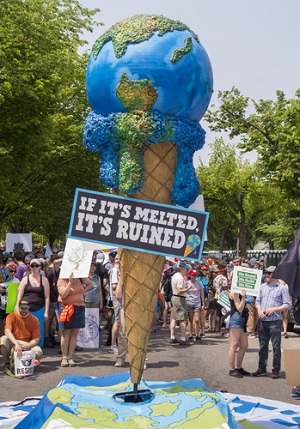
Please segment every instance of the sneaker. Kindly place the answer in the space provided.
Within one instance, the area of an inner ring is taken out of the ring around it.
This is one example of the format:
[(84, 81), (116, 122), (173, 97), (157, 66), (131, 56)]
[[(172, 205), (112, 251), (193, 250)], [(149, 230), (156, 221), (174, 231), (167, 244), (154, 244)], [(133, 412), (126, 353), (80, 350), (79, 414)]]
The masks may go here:
[(250, 334), (248, 334), (248, 338), (252, 339), (256, 338), (256, 335)]
[(233, 370), (230, 370), (229, 372), (229, 376), (235, 377), (238, 378), (243, 378), (243, 377), (237, 369)]
[(230, 334), (229, 333), (225, 333), (224, 336), (225, 338), (229, 338)]
[(292, 388), (291, 396), (296, 398), (300, 398), (300, 391), (295, 389), (296, 388)]
[(124, 362), (119, 360), (118, 362), (117, 360), (114, 366), (117, 367), (123, 367), (124, 366)]
[(68, 367), (69, 366), (68, 359), (67, 358), (63, 358), (61, 362), (61, 367)]
[(193, 336), (189, 336), (188, 339), (188, 341), (193, 341)]
[(170, 344), (178, 344), (179, 342), (176, 338), (174, 339), (170, 339)]
[(237, 367), (236, 370), (237, 371), (243, 376), (250, 376), (250, 372), (245, 371), (242, 367), (238, 369)]
[(223, 332), (219, 331), (217, 332), (217, 336), (223, 337), (222, 336), (224, 335)]
[(201, 333), (200, 335), (201, 337), (205, 337), (206, 336), (205, 333)]
[(197, 341), (200, 342), (201, 342), (201, 337), (203, 336), (196, 336), (195, 339), (196, 343)]
[(265, 370), (259, 369), (255, 372), (251, 374), (253, 375), (252, 376), (256, 377), (265, 376), (267, 374)]
[(278, 379), (279, 377), (279, 371), (278, 370), (274, 370), (273, 368), (272, 373), (272, 379)]
[(70, 358), (69, 356), (68, 361), (68, 365), (71, 367), (75, 367), (76, 365), (76, 364), (71, 356)]
[(108, 350), (109, 353), (114, 354), (118, 354), (118, 350), (116, 346), (110, 346)]
[(39, 359), (35, 359), (34, 361), (34, 365), (35, 367), (41, 365), (41, 363)]

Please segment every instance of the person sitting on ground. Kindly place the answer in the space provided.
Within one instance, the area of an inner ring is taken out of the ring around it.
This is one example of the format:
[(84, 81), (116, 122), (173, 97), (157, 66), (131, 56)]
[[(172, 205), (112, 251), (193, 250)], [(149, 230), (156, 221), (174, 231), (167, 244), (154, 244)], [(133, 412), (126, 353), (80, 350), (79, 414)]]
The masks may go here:
[(35, 366), (40, 364), (39, 360), (43, 354), (42, 350), (38, 345), (40, 338), (40, 328), (38, 319), (28, 312), (30, 307), (28, 300), (21, 300), (18, 307), (18, 310), (8, 315), (6, 319), (5, 330), (5, 335), (0, 338), (0, 349), (5, 363), (4, 372), (11, 376), (15, 376), (10, 370), (10, 356), (13, 346), (17, 354), (18, 358), (21, 358), (23, 351), (33, 350), (36, 354)]

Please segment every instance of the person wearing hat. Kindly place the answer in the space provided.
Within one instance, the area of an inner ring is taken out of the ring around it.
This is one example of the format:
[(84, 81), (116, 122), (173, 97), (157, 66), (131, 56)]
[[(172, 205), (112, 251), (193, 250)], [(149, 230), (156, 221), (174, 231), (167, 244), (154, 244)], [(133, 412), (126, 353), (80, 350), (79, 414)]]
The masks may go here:
[(29, 313), (30, 306), (28, 300), (20, 300), (17, 311), (8, 315), (6, 320), (5, 329), (5, 335), (0, 338), (0, 350), (5, 363), (4, 372), (11, 376), (15, 376), (10, 370), (10, 354), (13, 346), (17, 354), (18, 358), (22, 358), (22, 351), (34, 350), (36, 354), (36, 358), (35, 365), (40, 364), (39, 360), (43, 354), (42, 350), (38, 345), (40, 338), (40, 328), (38, 319), (36, 317)]
[[(173, 344), (178, 343), (181, 345), (189, 345), (194, 344), (191, 342), (187, 342), (185, 333), (186, 331), (186, 326), (188, 318), (188, 311), (186, 301), (186, 292), (192, 288), (192, 285), (187, 286), (185, 279), (191, 267), (185, 262), (181, 261), (178, 267), (178, 272), (172, 276), (172, 290), (173, 294), (171, 299), (172, 307), (171, 314), (172, 312), (172, 319), (170, 323), (170, 343)], [(180, 340), (178, 341), (175, 336), (176, 322), (179, 321), (180, 325)]]
[(198, 275), (199, 277), (199, 272), (196, 268), (192, 268), (188, 273), (190, 279), (187, 285), (192, 287), (186, 292), (186, 302), (188, 311), (189, 325), (189, 340), (199, 341), (201, 340), (200, 331), (200, 313), (204, 308), (204, 287), (201, 281), (197, 280)]
[(257, 371), (251, 375), (257, 377), (266, 375), (266, 371), (268, 356), (268, 348), (270, 339), (273, 347), (273, 359), (272, 378), (276, 379), (279, 378), (279, 373), (281, 365), (281, 341), (282, 319), (282, 311), (289, 310), (290, 308), (290, 300), (288, 288), (281, 282), (272, 276), (276, 268), (275, 266), (269, 266), (266, 270), (266, 280), (261, 286), (256, 301), (256, 306), (258, 310), (258, 330), (260, 350), (259, 351), (259, 362)]
[(41, 263), (39, 259), (35, 258), (30, 260), (30, 270), (25, 277), (23, 277), (20, 283), (19, 288), (17, 302), (19, 303), (22, 299), (26, 299), (29, 303), (30, 307), (30, 312), (36, 316), (39, 319), (40, 325), (41, 336), (39, 345), (43, 348), (44, 342), (44, 321), (47, 321), (49, 316), (50, 296), (50, 288), (48, 280), (46, 277), (41, 275), (40, 271), (41, 267)]

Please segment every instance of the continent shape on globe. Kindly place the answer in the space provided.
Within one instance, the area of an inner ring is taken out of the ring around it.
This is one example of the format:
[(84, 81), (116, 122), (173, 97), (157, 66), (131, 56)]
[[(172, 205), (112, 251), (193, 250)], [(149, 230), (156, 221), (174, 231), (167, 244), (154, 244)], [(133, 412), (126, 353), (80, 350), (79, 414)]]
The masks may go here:
[[(132, 31), (132, 40), (128, 36), (128, 29), (124, 43), (125, 48), (116, 52), (118, 41), (113, 33), (105, 38), (104, 34), (99, 50), (90, 57), (86, 73), (87, 90), (89, 102), (94, 112), (105, 116), (117, 112), (123, 112), (127, 111), (116, 94), (116, 89), (124, 73), (132, 80), (148, 79), (159, 92), (153, 109), (165, 115), (171, 116), (184, 117), (191, 120), (200, 121), (207, 108), (211, 98), (213, 81), (211, 63), (205, 50), (194, 33), (181, 23), (163, 17), (140, 15), (131, 19), (130, 23), (134, 22), (134, 18), (141, 23), (139, 31), (138, 43), (133, 36), (137, 33)], [(151, 21), (151, 19), (156, 19), (157, 29), (143, 35), (143, 25)], [(123, 36), (120, 27), (126, 20), (111, 27), (118, 29), (118, 37)], [(180, 30), (175, 28), (177, 23)]]

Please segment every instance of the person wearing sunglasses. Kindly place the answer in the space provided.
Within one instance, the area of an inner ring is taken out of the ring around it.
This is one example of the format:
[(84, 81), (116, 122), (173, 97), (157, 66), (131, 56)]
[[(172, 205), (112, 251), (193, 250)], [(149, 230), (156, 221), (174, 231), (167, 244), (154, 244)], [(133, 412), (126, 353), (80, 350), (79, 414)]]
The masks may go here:
[(49, 313), (50, 299), (50, 289), (48, 279), (40, 273), (41, 266), (41, 262), (37, 258), (30, 260), (30, 270), (25, 277), (21, 280), (19, 287), (18, 296), (17, 302), (19, 303), (22, 299), (28, 300), (30, 307), (30, 313), (34, 315), (39, 319), (40, 327), (40, 333), (41, 333), (39, 345), (42, 348), (44, 344), (44, 322), (48, 320)]
[(268, 356), (268, 348), (270, 339), (273, 347), (273, 361), (272, 378), (275, 379), (279, 378), (279, 373), (281, 365), (281, 342), (282, 320), (282, 312), (290, 309), (290, 298), (288, 288), (279, 280), (273, 277), (273, 273), (277, 267), (271, 266), (266, 269), (266, 281), (261, 285), (256, 302), (256, 306), (258, 310), (258, 330), (260, 350), (259, 351), (259, 362), (257, 371), (251, 375), (258, 377), (267, 375), (266, 371)]

